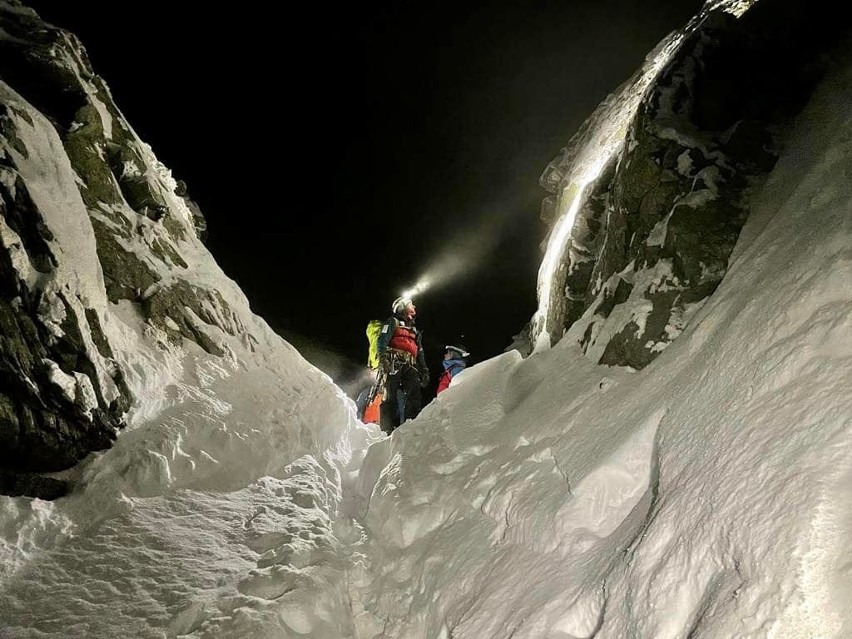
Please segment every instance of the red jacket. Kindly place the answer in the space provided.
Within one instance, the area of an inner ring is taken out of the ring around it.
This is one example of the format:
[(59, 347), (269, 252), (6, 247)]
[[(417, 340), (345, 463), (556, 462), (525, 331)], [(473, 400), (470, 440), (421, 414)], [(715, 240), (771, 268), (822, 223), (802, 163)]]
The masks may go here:
[(389, 341), (389, 347), (399, 350), (409, 352), (415, 359), (418, 354), (417, 330), (400, 323)]
[(419, 351), (419, 338), (417, 329), (413, 326), (398, 318), (394, 317), (389, 320), (382, 329), (378, 341), (378, 349), (381, 354), (388, 348), (391, 348), (410, 353), (412, 357), (417, 358)]

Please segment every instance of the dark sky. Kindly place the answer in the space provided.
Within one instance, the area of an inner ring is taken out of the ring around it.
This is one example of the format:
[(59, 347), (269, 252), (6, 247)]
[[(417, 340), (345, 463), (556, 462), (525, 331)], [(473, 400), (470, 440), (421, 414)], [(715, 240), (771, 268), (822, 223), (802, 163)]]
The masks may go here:
[(76, 0), (34, 0), (28, 3), (47, 21), (77, 33), (131, 125), (177, 179), (183, 179), (209, 222), (208, 246), (223, 270), (241, 286), (255, 311), (279, 331), (295, 331), (322, 342), (359, 363), (366, 360), (365, 325), (370, 318), (387, 318), (391, 301), (426, 272), (454, 263), (456, 275), (415, 298), (430, 365), (438, 368), (444, 343), (463, 339), (475, 362), (501, 353), (534, 313), (537, 270), (546, 229), (537, 215), (545, 192), (537, 185), (540, 173), (603, 98), (636, 71), (649, 51), (670, 31), (683, 25), (701, 7), (701, 0), (616, 0), (425, 3), (384, 1), (342, 8), (323, 2), (296, 9), (284, 4), (272, 14), (256, 3), (209, 4), (156, 0), (137, 3)]

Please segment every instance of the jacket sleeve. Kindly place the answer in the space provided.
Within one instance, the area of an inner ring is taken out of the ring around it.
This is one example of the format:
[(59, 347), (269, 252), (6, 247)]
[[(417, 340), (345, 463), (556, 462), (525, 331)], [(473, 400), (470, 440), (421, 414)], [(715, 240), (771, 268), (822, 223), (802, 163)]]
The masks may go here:
[(425, 355), (422, 343), (422, 332), (418, 330), (416, 335), (417, 353), (417, 366), (421, 371), (425, 369), (428, 371), (428, 367), (426, 366)]
[(430, 373), (426, 363), (424, 350), (422, 346), (422, 333), (418, 331), (417, 336), (417, 343), (418, 349), (416, 361), (422, 387), (426, 387), (429, 383), (430, 379)]
[(441, 393), (449, 387), (451, 376), (447, 370), (440, 376), (436, 392), (436, 395)]
[(391, 317), (386, 321), (382, 327), (377, 340), (377, 351), (380, 358), (387, 349), (391, 338), (396, 329), (397, 321), (395, 318)]

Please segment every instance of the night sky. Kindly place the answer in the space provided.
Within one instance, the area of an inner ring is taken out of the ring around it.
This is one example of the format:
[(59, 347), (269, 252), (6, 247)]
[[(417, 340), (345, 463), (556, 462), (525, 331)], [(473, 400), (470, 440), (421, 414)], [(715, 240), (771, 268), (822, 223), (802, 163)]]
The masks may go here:
[(215, 5), (226, 10), (200, 10), (197, 3), (151, 0), (141, 3), (39, 0), (28, 3), (47, 21), (77, 33), (129, 123), (178, 179), (184, 180), (208, 221), (208, 246), (223, 270), (241, 286), (252, 306), (277, 331), (303, 334), (359, 363), (366, 361), (365, 325), (370, 318), (387, 318), (391, 301), (426, 273), (451, 273), (415, 299), (431, 368), (438, 369), (444, 343), (462, 340), (472, 352), (473, 363), (501, 353), (534, 313), (536, 280), (546, 228), (538, 217), (544, 191), (538, 185), (539, 175), (597, 105), (640, 66), (646, 54), (669, 32), (684, 25), (703, 3), (699, 0), (598, 0), (550, 2), (424, 3), (383, 1), (341, 9), (326, 3), (265, 13), (257, 3)]

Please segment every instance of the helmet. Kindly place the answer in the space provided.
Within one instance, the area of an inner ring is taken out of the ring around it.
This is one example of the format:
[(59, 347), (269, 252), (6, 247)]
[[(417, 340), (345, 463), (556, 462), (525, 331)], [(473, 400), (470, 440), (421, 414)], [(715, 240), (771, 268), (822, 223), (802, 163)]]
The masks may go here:
[(400, 297), (393, 301), (392, 307), (392, 311), (394, 314), (399, 313), (405, 309), (408, 305), (413, 303), (411, 299), (407, 297)]
[(451, 350), (456, 352), (460, 358), (467, 358), (470, 354), (462, 344), (458, 344), (456, 345), (449, 345), (445, 346), (445, 351)]

